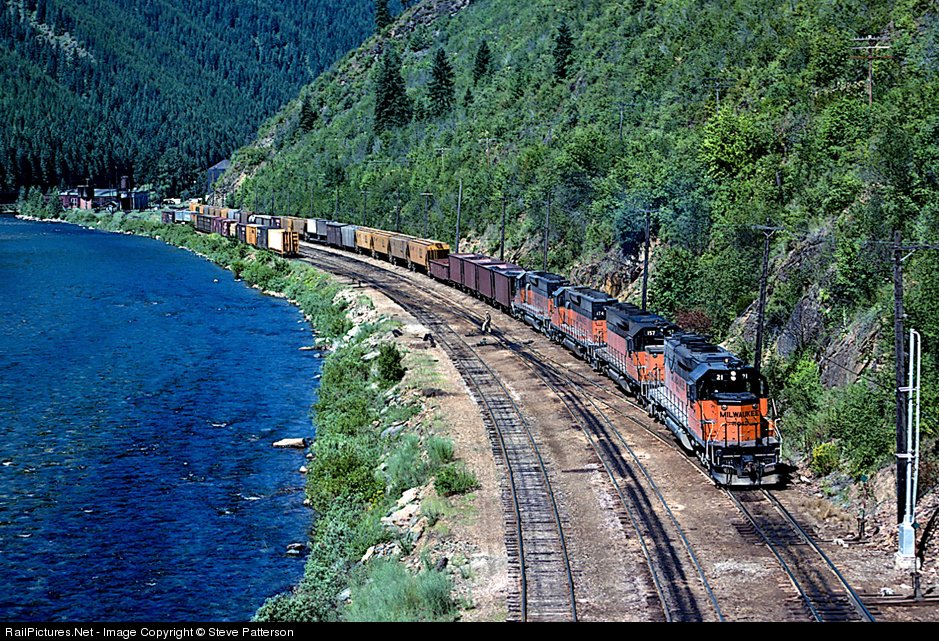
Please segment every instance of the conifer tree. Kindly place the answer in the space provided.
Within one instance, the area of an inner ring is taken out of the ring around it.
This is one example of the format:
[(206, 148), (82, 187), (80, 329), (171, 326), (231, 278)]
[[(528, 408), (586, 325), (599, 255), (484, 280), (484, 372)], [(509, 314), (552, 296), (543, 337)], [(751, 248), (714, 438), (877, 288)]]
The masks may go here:
[(376, 0), (374, 6), (376, 31), (381, 31), (391, 23), (392, 19), (388, 8), (388, 4), (387, 0)]
[(492, 65), (492, 58), (491, 53), (488, 47), (487, 41), (483, 40), (477, 50), (474, 61), (473, 76), (473, 81), (474, 85), (483, 77), (490, 73)]
[(554, 74), (557, 79), (561, 80), (567, 77), (573, 53), (573, 37), (569, 28), (565, 21), (560, 26), (555, 37), (554, 60)]
[(441, 48), (435, 53), (430, 82), (428, 86), (428, 107), (432, 116), (442, 116), (452, 110), (455, 100), (454, 73), (444, 50)]
[(314, 129), (318, 116), (317, 111), (313, 105), (311, 96), (307, 96), (304, 100), (301, 109), (299, 124), (303, 131), (308, 132), (312, 131)]
[(401, 61), (394, 49), (388, 48), (382, 58), (375, 83), (375, 111), (374, 126), (376, 133), (407, 124), (412, 119), (412, 105), (406, 94), (405, 84), (401, 71)]

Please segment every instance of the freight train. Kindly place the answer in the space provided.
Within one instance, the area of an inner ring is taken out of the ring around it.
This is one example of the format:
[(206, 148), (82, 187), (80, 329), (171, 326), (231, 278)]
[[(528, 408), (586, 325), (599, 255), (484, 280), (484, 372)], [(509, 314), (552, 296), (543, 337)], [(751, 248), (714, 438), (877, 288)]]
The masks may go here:
[(531, 271), (499, 259), (476, 253), (450, 253), (447, 243), (325, 219), (262, 216), (245, 211), (190, 205), (191, 222), (198, 230), (228, 235), (287, 256), (297, 254), (298, 238), (381, 259), (419, 272), (473, 296), (527, 324), (567, 348), (618, 384), (668, 427), (684, 449), (698, 457), (716, 483), (725, 486), (771, 486), (784, 481), (775, 423), (768, 417), (768, 392), (766, 380), (755, 368), (700, 335), (685, 332), (666, 319), (593, 289), (573, 285), (561, 276), (543, 271)]

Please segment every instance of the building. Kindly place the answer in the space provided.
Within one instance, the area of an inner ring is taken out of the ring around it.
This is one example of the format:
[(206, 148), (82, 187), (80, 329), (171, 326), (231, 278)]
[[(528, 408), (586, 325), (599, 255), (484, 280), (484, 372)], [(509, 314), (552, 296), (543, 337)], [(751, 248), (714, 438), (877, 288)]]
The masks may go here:
[(129, 189), (102, 189), (87, 185), (74, 189), (60, 192), (59, 196), (64, 209), (85, 209), (92, 210), (107, 209), (127, 211), (148, 209), (149, 205), (149, 191), (137, 191)]

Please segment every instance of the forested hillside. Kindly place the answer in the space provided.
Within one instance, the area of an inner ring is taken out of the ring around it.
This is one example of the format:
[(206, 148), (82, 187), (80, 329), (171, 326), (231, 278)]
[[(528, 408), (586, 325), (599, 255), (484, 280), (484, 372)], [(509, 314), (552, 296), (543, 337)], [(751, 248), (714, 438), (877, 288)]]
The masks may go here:
[[(764, 235), (756, 226), (779, 228), (771, 236), (765, 359), (787, 448), (822, 474), (840, 470), (857, 478), (892, 459), (893, 383), (891, 246), (895, 229), (907, 243), (939, 243), (939, 22), (934, 2), (849, 0), (755, 1), (423, 0), (306, 87), (292, 103), (264, 125), (255, 143), (239, 150), (222, 193), (229, 203), (262, 211), (334, 217), (423, 235), (426, 211), (429, 234), (454, 244), (459, 205), (462, 245), (497, 254), (503, 202), (506, 210), (506, 259), (540, 269), (546, 222), (549, 269), (623, 296), (633, 295), (646, 212), (650, 212), (654, 244), (650, 307), (751, 357)], [(923, 249), (904, 260), (907, 322), (926, 336), (924, 425), (930, 438), (936, 434), (939, 253)]]
[(113, 185), (119, 175), (132, 174), (137, 185), (149, 183), (161, 194), (179, 194), (204, 178), (204, 170), (250, 140), (262, 121), (294, 97), (298, 90), (373, 31), (372, 0), (230, 0), (194, 0), (181, 3), (168, 0), (2, 0), (0, 14), (0, 190), (29, 185), (72, 186), (91, 178), (99, 185)]

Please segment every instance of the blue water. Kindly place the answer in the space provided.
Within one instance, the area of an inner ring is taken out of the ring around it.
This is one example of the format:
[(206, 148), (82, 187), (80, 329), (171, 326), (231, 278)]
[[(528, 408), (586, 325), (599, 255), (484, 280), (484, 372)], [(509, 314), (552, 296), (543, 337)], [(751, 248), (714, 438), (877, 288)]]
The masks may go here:
[(0, 216), (0, 621), (233, 621), (248, 620), (265, 599), (299, 582), (304, 561), (285, 555), (287, 544), (305, 541), (312, 514), (301, 506), (303, 452), (272, 448), (278, 438), (314, 435), (308, 412), (315, 399), (314, 379), (320, 365), (315, 353), (297, 349), (311, 343), (311, 331), (296, 308), (235, 281), (232, 274), (188, 252), (146, 239)]

